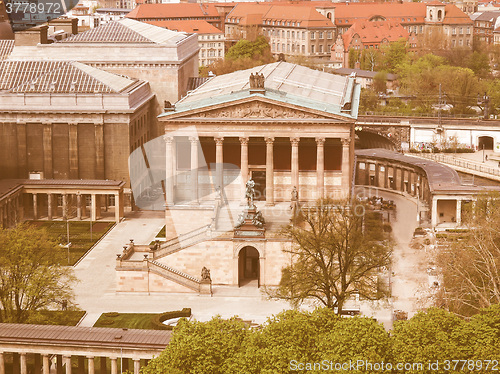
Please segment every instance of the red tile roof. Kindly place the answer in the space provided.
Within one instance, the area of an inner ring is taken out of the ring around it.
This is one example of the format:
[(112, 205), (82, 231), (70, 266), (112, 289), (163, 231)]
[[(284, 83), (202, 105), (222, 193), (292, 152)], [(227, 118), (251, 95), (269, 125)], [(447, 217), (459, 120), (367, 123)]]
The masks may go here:
[(186, 3), (172, 3), (170, 4), (142, 4), (138, 6), (127, 15), (128, 18), (139, 19), (148, 18), (146, 19), (163, 18), (181, 18), (196, 17), (200, 18), (215, 17), (219, 17), (219, 14), (214, 4)]
[[(425, 22), (427, 3), (405, 2), (403, 3), (352, 3), (336, 4), (335, 13), (335, 22), (337, 26), (342, 26), (346, 24), (352, 24), (357, 20), (371, 19), (378, 16), (385, 18), (387, 20), (395, 20), (404, 24), (420, 24)], [(470, 18), (453, 4), (445, 4), (445, 17), (443, 21), (444, 24), (469, 23), (472, 24)]]
[(392, 42), (402, 39), (408, 39), (409, 34), (405, 28), (395, 21), (370, 21), (364, 20), (355, 22), (342, 36), (344, 44), (344, 49), (346, 52), (349, 48), (352, 40), (355, 35), (359, 36), (363, 45), (380, 45), (383, 41)]
[(239, 24), (245, 25), (255, 24), (268, 20), (273, 21), (300, 22), (300, 27), (333, 27), (333, 22), (318, 12), (311, 6), (294, 5), (274, 3), (272, 5), (251, 3), (240, 3), (227, 15), (226, 22), (230, 22), (232, 18), (240, 19)]
[(204, 20), (170, 20), (166, 21), (143, 21), (146, 23), (157, 26), (169, 29), (169, 30), (189, 33), (204, 34), (222, 34), (223, 32), (211, 24)]

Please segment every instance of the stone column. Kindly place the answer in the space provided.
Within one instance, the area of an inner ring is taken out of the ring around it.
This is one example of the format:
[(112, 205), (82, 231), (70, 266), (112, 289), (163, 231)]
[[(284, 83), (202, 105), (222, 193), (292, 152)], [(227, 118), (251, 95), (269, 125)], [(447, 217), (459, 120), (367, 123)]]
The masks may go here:
[(274, 206), (274, 162), (273, 147), (274, 137), (265, 137), (266, 147), (266, 193), (265, 191), (266, 197), (266, 206)]
[(52, 123), (44, 122), (43, 125), (43, 133), (42, 137), (43, 149), (43, 157), (44, 173), (44, 177), (49, 179), (53, 177), (53, 166), (52, 133)]
[(88, 362), (88, 374), (95, 374), (95, 363), (94, 358), (93, 356), (89, 356), (88, 358), (87, 356)]
[(249, 138), (247, 137), (241, 137), (239, 138), (241, 145), (241, 177), (242, 181), (241, 190), (242, 188), (241, 195), (244, 201), (246, 201), (245, 197), (244, 199), (246, 188), (246, 184), (248, 180), (249, 175), (248, 164), (248, 146)]
[(0, 374), (5, 374), (5, 361), (4, 352), (0, 352)]
[(71, 374), (71, 356), (64, 356), (65, 366), (65, 374)]
[(115, 193), (114, 195), (115, 199), (115, 222), (118, 223), (119, 223), (121, 214), (120, 213), (122, 208), (120, 202), (120, 197), (119, 193)]
[(172, 150), (173, 136), (163, 136), (166, 144), (166, 175), (165, 179), (166, 201), (166, 205), (174, 205), (174, 189), (173, 178), (174, 174), (173, 163), (173, 155)]
[(77, 212), (77, 219), (80, 220), (82, 219), (82, 198), (81, 194), (77, 194), (76, 210)]
[(38, 219), (38, 211), (37, 194), (35, 193), (32, 194), (33, 200), (33, 217), (35, 220)]
[(374, 183), (375, 187), (379, 187), (379, 182), (380, 166), (378, 162), (375, 162), (375, 172)]
[(104, 125), (102, 122), (94, 123), (95, 127), (95, 150), (96, 154), (95, 158), (96, 162), (95, 167), (96, 167), (95, 172), (95, 179), (105, 179), (104, 154), (104, 130), (103, 132)]
[(316, 137), (317, 151), (317, 163), (316, 168), (317, 190), (317, 194), (316, 198), (320, 199), (324, 197), (324, 148), (325, 138)]
[(95, 194), (91, 194), (91, 213), (90, 215), (91, 221), (96, 221), (97, 216), (96, 211), (96, 196)]
[(434, 227), (437, 225), (438, 221), (437, 202), (438, 202), (437, 198), (433, 197), (432, 200), (431, 219), (432, 226)]
[(64, 220), (68, 219), (68, 198), (67, 194), (63, 194), (62, 197), (62, 216), (63, 220)]
[(456, 204), (456, 222), (459, 227), (461, 224), (462, 206), (462, 201), (461, 199), (457, 199)]
[(298, 147), (300, 139), (300, 137), (292, 137), (290, 138), (291, 144), (291, 178), (292, 184), (291, 188), (296, 187), (298, 192), (299, 192), (299, 199), (300, 199), (299, 176), (299, 158)]
[(53, 195), (50, 193), (48, 193), (47, 196), (47, 214), (48, 220), (52, 220), (53, 218)]
[(191, 171), (192, 201), (193, 204), (199, 204), (198, 197), (198, 167), (199, 169), (198, 160), (198, 153), (199, 141), (197, 137), (191, 137), (189, 138), (191, 145)]
[(42, 373), (45, 374), (50, 374), (50, 369), (49, 356), (46, 354), (45, 353), (42, 357)]
[(117, 374), (117, 358), (110, 358), (111, 362), (111, 374)]
[(214, 137), (214, 138), (216, 145), (216, 184), (215, 188), (220, 187), (221, 191), (222, 194), (223, 190), (223, 157), (223, 137)]
[(135, 359), (133, 360), (134, 364), (134, 374), (140, 374), (140, 359)]
[(401, 192), (404, 192), (405, 190), (405, 169), (401, 168), (400, 170), (401, 172), (400, 189)]
[(78, 123), (74, 122), (68, 123), (69, 151), (69, 179), (78, 179), (79, 174), (78, 171), (79, 167), (78, 152)]
[(20, 353), (20, 373), (23, 374), (28, 374), (27, 371), (27, 360), (26, 353)]
[[(346, 198), (349, 196), (351, 187), (351, 180), (350, 157), (350, 150), (351, 138), (341, 138), (342, 148), (342, 165), (341, 169), (342, 173), (342, 188), (344, 196), (342, 197)], [(365, 170), (369, 175), (369, 169)]]
[(102, 217), (101, 212), (102, 201), (101, 200), (101, 195), (97, 194), (96, 197), (96, 220), (100, 219)]

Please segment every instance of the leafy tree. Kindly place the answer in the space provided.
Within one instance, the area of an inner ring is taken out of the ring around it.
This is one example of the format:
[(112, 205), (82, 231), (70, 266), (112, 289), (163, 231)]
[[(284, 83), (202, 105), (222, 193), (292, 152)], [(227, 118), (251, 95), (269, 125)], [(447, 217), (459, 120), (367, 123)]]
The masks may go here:
[(289, 301), (296, 306), (308, 299), (313, 299), (331, 309), (338, 308), (338, 314), (342, 311), (345, 301), (350, 297), (357, 294), (364, 298), (372, 300), (386, 297), (386, 292), (378, 282), (379, 269), (390, 265), (391, 245), (389, 236), (382, 228), (382, 222), (366, 211), (362, 205), (356, 206), (349, 205), (346, 201), (335, 201), (324, 199), (318, 201), (314, 207), (302, 210), (296, 216), (293, 223), (283, 229), (283, 234), (293, 242), (290, 248), (284, 251), (291, 253), (292, 263), (283, 269), (279, 287), (270, 292), (271, 296)]
[(463, 221), (469, 228), (468, 234), (462, 236), (460, 241), (450, 244), (448, 249), (440, 252), (437, 259), (443, 277), (442, 288), (437, 299), (438, 305), (443, 305), (451, 311), (460, 315), (469, 316), (478, 313), (480, 309), (500, 303), (500, 202), (498, 194), (489, 194), (478, 199), (474, 209), (472, 203), (464, 210)]
[[(404, 371), (406, 373), (462, 373), (462, 370), (445, 370), (444, 360), (465, 360), (472, 356), (472, 347), (470, 343), (471, 334), (467, 327), (466, 322), (457, 316), (442, 309), (432, 308), (425, 312), (420, 312), (413, 316), (410, 320), (395, 322), (392, 333), (392, 344), (393, 362), (398, 363), (423, 363), (423, 371), (416, 367)], [(439, 359), (439, 370), (432, 370), (427, 365), (428, 361), (434, 362)]]
[(233, 60), (241, 58), (259, 58), (262, 56), (270, 54), (270, 47), (267, 39), (262, 34), (253, 41), (243, 39), (239, 41), (227, 51), (226, 56), (227, 59), (231, 59)]
[(385, 72), (379, 72), (374, 76), (373, 81), (373, 88), (375, 92), (384, 93), (386, 93), (387, 89), (387, 73)]
[(235, 359), (239, 351), (243, 349), (250, 333), (248, 326), (236, 318), (225, 320), (219, 317), (215, 317), (208, 322), (190, 321), (182, 318), (175, 328), (172, 339), (167, 347), (160, 356), (154, 359), (142, 370), (143, 374), (167, 373), (172, 374), (188, 373), (197, 374), (218, 374), (237, 373)]
[(478, 77), (484, 78), (488, 77), (491, 71), (489, 56), (485, 53), (475, 51), (471, 54), (470, 54), (466, 60), (467, 67), (471, 69)]
[(492, 360), (500, 357), (500, 304), (496, 304), (484, 309), (472, 317), (469, 324), (469, 328), (474, 337), (473, 342), (473, 355), (472, 359), (477, 360)]
[(397, 69), (398, 65), (403, 64), (408, 58), (407, 41), (403, 39), (396, 42), (392, 42), (381, 46), (381, 50), (383, 55), (383, 59), (382, 63), (383, 69), (389, 72), (394, 73)]
[(46, 309), (57, 304), (70, 303), (73, 297), (71, 285), (75, 280), (71, 268), (61, 266), (65, 258), (65, 253), (44, 229), (37, 229), (26, 224), (22, 224), (12, 229), (0, 229), (0, 321), (7, 322), (24, 322), (31, 311)]
[(241, 39), (232, 47), (228, 50), (224, 59), (220, 59), (208, 66), (200, 69), (200, 76), (207, 76), (210, 71), (217, 75), (227, 74), (238, 70), (242, 70), (269, 63), (274, 62), (268, 41), (264, 36), (261, 35), (252, 40)]
[(375, 93), (373, 89), (362, 89), (361, 91), (360, 102), (360, 113), (367, 111), (374, 111), (378, 109), (378, 96), (376, 92)]
[(361, 55), (359, 51), (352, 48), (350, 50), (349, 48), (348, 59), (348, 67), (352, 69), (353, 69), (356, 67), (356, 63), (360, 60), (360, 57)]

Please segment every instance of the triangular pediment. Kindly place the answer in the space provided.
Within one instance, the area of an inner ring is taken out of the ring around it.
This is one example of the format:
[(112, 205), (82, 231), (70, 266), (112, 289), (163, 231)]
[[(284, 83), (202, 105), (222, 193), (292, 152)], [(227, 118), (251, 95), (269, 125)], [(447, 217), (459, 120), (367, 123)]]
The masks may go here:
[(319, 110), (295, 105), (290, 105), (286, 103), (274, 102), (274, 100), (256, 99), (252, 100), (246, 100), (221, 104), (178, 112), (173, 112), (169, 115), (167, 115), (162, 119), (201, 119), (218, 119), (251, 120), (255, 119), (268, 120), (287, 120), (300, 119), (323, 120), (325, 119), (351, 122), (346, 118)]

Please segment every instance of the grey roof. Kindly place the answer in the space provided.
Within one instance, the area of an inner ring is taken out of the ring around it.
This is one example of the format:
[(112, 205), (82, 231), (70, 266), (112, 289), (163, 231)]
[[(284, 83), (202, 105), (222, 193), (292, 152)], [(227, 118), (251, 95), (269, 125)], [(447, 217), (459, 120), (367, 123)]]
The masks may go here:
[(0, 40), (0, 60), (6, 59), (11, 53), (14, 47), (15, 40)]
[[(347, 76), (353, 73), (360, 77), (367, 78), (371, 78), (373, 79), (378, 73), (379, 72), (359, 69), (341, 68), (333, 70), (333, 74), (338, 74), (342, 75)], [(397, 79), (397, 75), (391, 73), (387, 73), (387, 79), (390, 80), (395, 80)]]
[(176, 113), (215, 104), (222, 103), (254, 95), (259, 96), (264, 94), (250, 90), (249, 81), (250, 74), (255, 73), (263, 74), (265, 78), (265, 97), (280, 101), (351, 118), (356, 118), (359, 101), (360, 88), (351, 78), (315, 70), (302, 66), (286, 62), (276, 62), (211, 78), (203, 84), (176, 103), (175, 112), (168, 112), (159, 116), (167, 116), (171, 113)]
[(125, 347), (163, 350), (169, 344), (171, 337), (171, 331), (106, 328), (43, 325), (13, 324), (6, 324), (0, 323), (0, 342), (8, 342), (39, 344), (50, 343), (52, 346), (56, 344), (89, 347), (95, 346), (104, 347)]
[(81, 187), (93, 187), (97, 186), (108, 187), (120, 187), (126, 183), (122, 181), (108, 180), (89, 180), (77, 179), (73, 180), (69, 179), (27, 179), (22, 181), (23, 186), (31, 186), (35, 185), (44, 186), (62, 186), (66, 187), (70, 186)]
[(500, 11), (486, 11), (484, 12), (477, 12), (473, 14), (470, 18), (474, 21), (478, 20), (483, 21), (492, 21), (499, 17), (500, 15)]
[(492, 189), (492, 186), (480, 186), (462, 185), (460, 177), (456, 170), (450, 167), (434, 161), (422, 158), (411, 156), (407, 156), (397, 152), (384, 149), (368, 149), (364, 150), (355, 150), (356, 156), (364, 156), (381, 159), (392, 160), (421, 168), (426, 174), (431, 192), (437, 193), (441, 192), (445, 193), (450, 191), (468, 193), (477, 193), (485, 191), (487, 189)]
[(5, 91), (15, 93), (110, 93), (121, 92), (137, 82), (136, 81), (92, 67), (78, 62), (58, 61), (46, 61), (42, 60), (32, 61), (25, 61), (8, 60), (4, 61), (0, 61), (0, 92)]
[(59, 43), (113, 43), (168, 44), (175, 44), (185, 39), (188, 34), (172, 31), (167, 29), (131, 19), (125, 18), (120, 20), (108, 22), (85, 32), (74, 35), (60, 41)]

